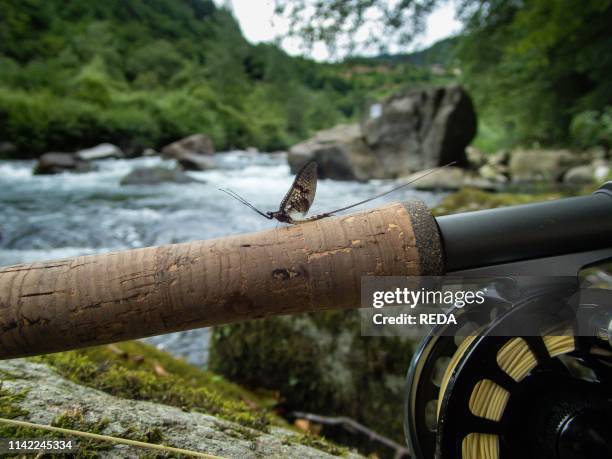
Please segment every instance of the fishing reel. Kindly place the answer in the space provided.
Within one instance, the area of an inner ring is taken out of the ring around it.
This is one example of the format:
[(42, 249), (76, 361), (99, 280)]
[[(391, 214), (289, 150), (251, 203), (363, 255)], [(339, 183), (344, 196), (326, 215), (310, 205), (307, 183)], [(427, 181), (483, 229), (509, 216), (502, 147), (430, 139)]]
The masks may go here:
[(498, 279), (482, 305), (454, 311), (458, 324), (436, 326), (421, 343), (409, 367), (405, 397), (405, 434), (410, 451), (416, 458), (502, 459), (515, 458), (568, 459), (612, 457), (612, 290), (579, 287), (576, 278), (557, 278), (548, 285), (539, 278), (518, 290), (506, 287), (517, 279), (505, 277)]

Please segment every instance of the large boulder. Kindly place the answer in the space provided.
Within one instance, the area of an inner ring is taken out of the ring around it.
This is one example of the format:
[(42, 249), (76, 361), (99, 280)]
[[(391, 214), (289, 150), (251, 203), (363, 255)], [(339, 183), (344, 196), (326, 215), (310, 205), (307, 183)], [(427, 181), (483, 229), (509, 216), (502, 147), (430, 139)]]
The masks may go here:
[[(215, 413), (190, 411), (186, 406), (182, 408), (148, 401), (127, 399), (78, 384), (64, 377), (47, 365), (23, 359), (0, 361), (0, 373), (2, 377), (0, 394), (0, 417), (78, 430), (151, 443), (160, 443), (196, 452), (203, 452), (228, 458), (293, 457), (318, 459), (338, 457), (340, 448), (300, 435), (290, 429), (273, 426), (260, 430), (220, 417)], [(85, 439), (80, 439), (78, 457), (123, 458), (156, 457), (170, 457), (165, 454), (158, 454), (154, 451), (110, 442), (94, 443)], [(100, 371), (102, 366), (93, 366), (88, 359), (82, 359), (75, 363), (74, 371)], [(205, 387), (191, 390), (218, 403), (224, 400), (216, 393), (210, 393)], [(21, 432), (10, 426), (3, 426), (4, 430), (14, 438), (28, 438), (33, 433)], [(127, 370), (118, 370), (114, 377), (117, 382), (126, 376)], [(46, 439), (54, 439), (53, 434), (43, 432), (35, 434)], [(363, 457), (353, 452), (347, 452), (345, 457), (356, 459)], [(131, 372), (134, 378), (145, 372)], [(160, 379), (170, 377), (160, 372)], [(131, 383), (138, 387), (137, 381)]]
[(296, 173), (303, 164), (314, 159), (318, 164), (319, 177), (340, 180), (364, 180), (372, 177), (375, 173), (372, 169), (376, 167), (376, 161), (364, 141), (358, 123), (349, 125), (339, 125), (331, 129), (320, 131), (312, 138), (293, 146), (289, 151), (288, 160), (292, 172)]
[(206, 134), (195, 134), (172, 143), (164, 147), (161, 152), (163, 157), (176, 159), (183, 168), (190, 170), (205, 170), (215, 167), (214, 162), (210, 156), (215, 152), (212, 140)]
[(83, 149), (76, 152), (75, 157), (81, 160), (86, 161), (113, 158), (122, 158), (125, 156), (123, 151), (115, 145), (108, 143), (103, 143), (98, 145), (91, 148)]
[(567, 150), (515, 150), (511, 154), (508, 170), (513, 182), (526, 182), (543, 181), (556, 182), (561, 180), (565, 172), (571, 168), (583, 163), (583, 158), (574, 152)]
[(161, 167), (150, 167), (148, 168), (136, 168), (129, 173), (120, 180), (120, 185), (155, 185), (168, 182), (173, 183), (188, 183), (201, 182), (189, 176), (180, 170)]
[(39, 175), (56, 174), (66, 171), (83, 172), (92, 170), (92, 166), (77, 157), (74, 153), (54, 152), (49, 152), (42, 155), (38, 160), (33, 173)]
[(458, 166), (467, 166), (465, 148), (476, 134), (476, 115), (469, 95), (459, 86), (448, 86), (414, 91), (396, 95), (381, 103), (372, 104), (368, 117), (359, 125), (342, 125), (317, 133), (314, 137), (292, 147), (289, 156), (289, 162), (293, 173), (308, 160), (318, 161), (320, 176), (342, 180), (394, 178), (407, 175), (413, 172), (439, 166), (455, 160)]
[(406, 175), (412, 172), (442, 165), (455, 160), (460, 167), (467, 164), (465, 149), (476, 134), (477, 124), (476, 114), (470, 97), (459, 85), (416, 90), (392, 96), (381, 104), (372, 106), (367, 117), (362, 124), (362, 131), (367, 144), (375, 154), (377, 161), (382, 167), (385, 176), (390, 178)]

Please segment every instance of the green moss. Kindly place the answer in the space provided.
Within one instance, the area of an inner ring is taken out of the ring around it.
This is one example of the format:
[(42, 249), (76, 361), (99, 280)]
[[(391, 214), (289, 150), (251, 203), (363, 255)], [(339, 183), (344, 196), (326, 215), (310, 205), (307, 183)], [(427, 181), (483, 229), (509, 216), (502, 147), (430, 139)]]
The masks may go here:
[[(13, 392), (2, 387), (0, 382), (0, 417), (12, 419), (28, 415), (30, 413), (21, 407), (20, 405), (27, 395), (28, 391), (25, 390), (17, 392)], [(0, 438), (30, 438), (51, 437), (50, 433), (42, 430), (23, 427), (0, 423)]]
[(215, 428), (220, 431), (231, 437), (244, 440), (251, 441), (256, 440), (260, 433), (251, 429), (234, 424), (235, 425), (230, 425), (218, 423), (215, 423)]
[(53, 426), (67, 429), (78, 430), (82, 430), (83, 425), (87, 427), (86, 431), (90, 433), (101, 434), (108, 425), (110, 420), (106, 419), (103, 419), (91, 422), (87, 422), (85, 419), (84, 412), (79, 409), (67, 411), (56, 417), (52, 423)]
[(162, 430), (156, 427), (147, 429), (146, 428), (143, 432), (134, 426), (130, 426), (122, 432), (119, 436), (122, 438), (142, 442), (159, 444), (164, 442), (164, 436)]
[(561, 198), (566, 194), (559, 192), (550, 192), (533, 194), (525, 193), (493, 193), (471, 188), (464, 188), (446, 197), (439, 205), (432, 209), (432, 213), (437, 216), (449, 214), (493, 208), (537, 202)]
[(329, 454), (337, 456), (346, 456), (348, 453), (348, 449), (337, 445), (321, 437), (313, 435), (306, 435), (301, 434), (287, 437), (283, 440), (283, 444), (288, 445), (299, 444), (318, 449)]
[(19, 377), (13, 373), (5, 370), (4, 369), (0, 369), (0, 380), (12, 380), (19, 379)]
[[(109, 419), (103, 419), (88, 421), (85, 417), (83, 410), (79, 409), (73, 409), (65, 412), (56, 417), (51, 424), (52, 426), (86, 432), (97, 434), (103, 434), (104, 430), (108, 427)], [(112, 443), (79, 437), (78, 438), (79, 446), (78, 453), (78, 457), (87, 458), (93, 458), (98, 456), (98, 451), (103, 451), (112, 449), (114, 445)], [(55, 433), (47, 431), (45, 436), (52, 436), (65, 438), (66, 434)]]
[(131, 399), (152, 401), (218, 416), (258, 430), (267, 431), (272, 418), (256, 397), (219, 376), (193, 367), (141, 342), (129, 342), (111, 346), (101, 346), (75, 351), (47, 355), (34, 359), (52, 365), (65, 377), (77, 383), (101, 390), (113, 395)]
[(463, 188), (456, 192), (445, 197), (439, 205), (432, 209), (432, 213), (436, 216), (516, 205), (526, 204), (569, 197), (589, 194), (599, 188), (599, 184), (582, 186), (575, 188), (565, 188), (551, 187), (551, 184), (543, 183), (539, 184), (532, 184), (528, 190), (525, 189), (526, 184), (520, 191), (509, 188), (507, 192), (488, 192), (473, 188)]
[[(20, 407), (20, 402), (22, 402), (27, 395), (27, 391), (12, 392), (6, 389), (2, 388), (2, 384), (0, 381), (0, 416), (4, 418), (12, 419), (20, 416), (24, 416), (28, 414), (28, 412)], [(5, 425), (0, 425), (0, 434), (4, 426)]]

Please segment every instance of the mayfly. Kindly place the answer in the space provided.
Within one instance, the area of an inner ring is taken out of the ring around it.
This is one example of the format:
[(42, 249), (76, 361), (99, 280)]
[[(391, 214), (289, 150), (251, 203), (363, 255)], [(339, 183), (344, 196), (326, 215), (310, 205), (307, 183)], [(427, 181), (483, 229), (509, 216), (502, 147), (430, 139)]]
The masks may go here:
[(292, 185), (281, 202), (278, 210), (274, 211), (262, 212), (237, 193), (229, 189), (219, 189), (240, 202), (265, 218), (271, 220), (275, 219), (281, 222), (292, 224), (298, 224), (318, 220), (352, 208), (379, 198), (394, 192), (409, 185), (422, 178), (456, 163), (452, 162), (438, 168), (427, 171), (414, 179), (407, 182), (392, 189), (356, 203), (331, 211), (308, 217), (306, 215), (314, 200), (317, 186), (317, 162), (311, 161), (301, 167), (296, 176)]

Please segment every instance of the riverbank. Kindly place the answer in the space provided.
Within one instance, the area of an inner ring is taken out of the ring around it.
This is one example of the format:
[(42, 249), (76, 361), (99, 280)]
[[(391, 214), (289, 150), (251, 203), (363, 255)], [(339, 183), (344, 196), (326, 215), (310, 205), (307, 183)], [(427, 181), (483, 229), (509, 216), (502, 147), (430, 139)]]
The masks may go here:
[[(218, 375), (198, 369), (139, 341), (118, 344), (27, 359), (18, 359), (0, 362), (0, 417), (25, 421), (173, 447), (231, 458), (268, 457), (360, 457), (355, 454), (320, 437), (307, 434), (291, 426), (272, 411), (276, 401), (273, 397), (254, 393), (231, 383)], [(80, 445), (75, 457), (177, 457), (172, 454), (117, 444), (112, 442), (77, 438)], [(0, 422), (0, 435), (4, 438), (66, 438), (66, 434), (56, 434), (37, 429), (11, 426)]]

